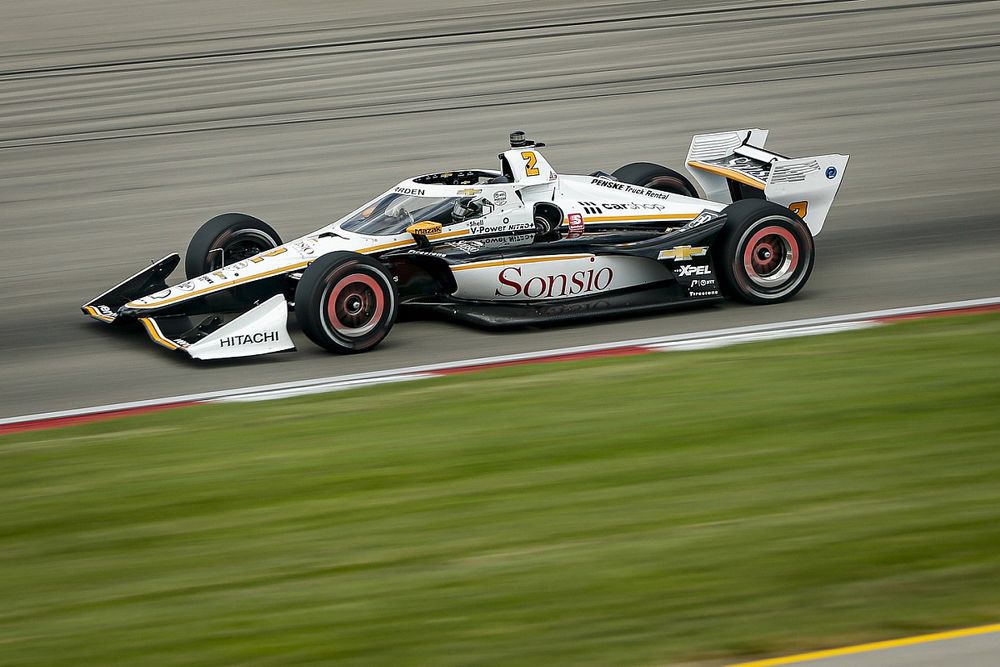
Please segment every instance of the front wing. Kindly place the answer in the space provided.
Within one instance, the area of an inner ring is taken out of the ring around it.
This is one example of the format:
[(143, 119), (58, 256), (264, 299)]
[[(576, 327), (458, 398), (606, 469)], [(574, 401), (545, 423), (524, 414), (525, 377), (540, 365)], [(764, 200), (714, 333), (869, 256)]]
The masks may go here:
[(144, 295), (166, 289), (166, 279), (179, 263), (179, 255), (173, 253), (153, 263), (81, 307), (84, 313), (102, 323), (116, 325), (138, 321), (155, 344), (195, 359), (210, 360), (249, 356), (296, 349), (287, 331), (288, 304), (283, 294), (275, 295), (238, 314), (180, 315), (137, 317), (122, 314), (122, 307), (130, 301)]
[(140, 322), (154, 342), (170, 350), (187, 354), (191, 358), (202, 360), (212, 360), (264, 354), (296, 349), (287, 331), (288, 304), (283, 295), (276, 295), (232, 319), (224, 315), (212, 315), (192, 327), (191, 317), (139, 318)]

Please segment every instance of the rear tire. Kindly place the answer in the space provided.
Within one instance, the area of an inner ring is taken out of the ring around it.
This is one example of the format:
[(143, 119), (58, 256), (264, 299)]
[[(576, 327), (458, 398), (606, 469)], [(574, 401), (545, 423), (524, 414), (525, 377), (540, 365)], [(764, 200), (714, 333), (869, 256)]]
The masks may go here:
[(306, 268), (295, 290), (295, 313), (302, 330), (311, 341), (332, 352), (351, 353), (366, 351), (376, 346), (387, 336), (397, 317), (399, 306), (398, 290), (391, 274), (383, 264), (366, 256), (351, 252), (339, 251), (322, 256)]
[(736, 202), (723, 209), (728, 218), (713, 251), (713, 259), (723, 293), (733, 298), (752, 304), (780, 303), (792, 297), (802, 289), (811, 273), (815, 257), (813, 238), (807, 226), (800, 217), (783, 206), (764, 200), (750, 199)]
[(699, 197), (697, 191), (689, 179), (675, 170), (659, 165), (651, 163), (632, 163), (617, 169), (612, 175), (620, 181), (626, 183), (664, 192), (690, 197)]
[[(203, 224), (193, 236), (188, 246), (185, 257), (185, 273), (189, 280), (265, 251), (280, 246), (282, 242), (277, 232), (265, 222), (248, 215), (237, 213), (227, 213), (215, 217)], [(217, 253), (210, 252), (218, 247), (223, 249), (222, 257)]]

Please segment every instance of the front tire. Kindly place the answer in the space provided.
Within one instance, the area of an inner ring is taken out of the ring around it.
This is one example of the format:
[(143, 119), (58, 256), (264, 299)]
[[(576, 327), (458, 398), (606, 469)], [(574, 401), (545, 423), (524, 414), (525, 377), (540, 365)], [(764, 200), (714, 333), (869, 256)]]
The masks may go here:
[(737, 201), (724, 209), (727, 219), (713, 257), (722, 290), (726, 295), (751, 304), (768, 304), (786, 301), (801, 290), (811, 273), (815, 258), (813, 238), (804, 221), (789, 209), (772, 202), (755, 199)]
[[(227, 213), (213, 218), (203, 224), (193, 236), (188, 246), (185, 257), (185, 273), (189, 280), (265, 251), (280, 246), (282, 242), (277, 232), (265, 222), (248, 215), (237, 213)], [(222, 254), (213, 251), (222, 248)]]
[(690, 197), (699, 197), (698, 193), (691, 181), (678, 172), (667, 167), (652, 163), (631, 163), (616, 170), (612, 175), (620, 181), (626, 183), (664, 192)]
[(351, 353), (366, 351), (376, 346), (387, 336), (397, 317), (399, 306), (399, 294), (392, 276), (383, 264), (366, 256), (351, 252), (339, 251), (322, 256), (306, 268), (295, 290), (295, 313), (302, 330), (311, 341), (332, 352)]

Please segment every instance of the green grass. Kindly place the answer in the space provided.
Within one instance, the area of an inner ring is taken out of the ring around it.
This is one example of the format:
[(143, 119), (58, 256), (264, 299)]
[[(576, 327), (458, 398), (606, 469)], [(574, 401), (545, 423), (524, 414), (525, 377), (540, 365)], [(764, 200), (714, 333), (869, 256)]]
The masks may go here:
[(1000, 316), (977, 316), (913, 322), (867, 331), (698, 352), (517, 368), (286, 401), (193, 408), (84, 426), (0, 438), (0, 664), (144, 665), (271, 664), (580, 665), (706, 663), (891, 637), (920, 631), (996, 621), (1000, 611)]

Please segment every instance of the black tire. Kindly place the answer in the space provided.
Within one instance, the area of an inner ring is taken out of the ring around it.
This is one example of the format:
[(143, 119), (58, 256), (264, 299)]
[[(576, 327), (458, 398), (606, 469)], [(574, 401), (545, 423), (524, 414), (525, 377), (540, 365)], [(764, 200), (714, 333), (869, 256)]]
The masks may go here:
[(676, 171), (660, 165), (645, 162), (628, 164), (616, 170), (612, 175), (622, 182), (674, 194), (691, 197), (699, 197), (698, 193), (694, 186), (688, 178)]
[(751, 199), (736, 202), (723, 209), (728, 218), (713, 249), (713, 260), (723, 294), (751, 304), (767, 304), (783, 302), (800, 291), (811, 274), (815, 258), (813, 237), (805, 223), (800, 217), (785, 207), (765, 200)]
[[(237, 213), (227, 213), (215, 217), (203, 224), (193, 236), (188, 246), (185, 257), (185, 273), (189, 280), (232, 263), (248, 258), (266, 250), (280, 246), (282, 242), (277, 232), (265, 222), (248, 215)], [(210, 251), (217, 248), (223, 248), (222, 258), (217, 252), (210, 256)]]
[(295, 313), (302, 330), (312, 342), (332, 352), (345, 353), (361, 352), (372, 348), (381, 342), (390, 331), (397, 317), (399, 306), (398, 290), (391, 274), (383, 264), (371, 258), (353, 252), (339, 251), (322, 256), (306, 268), (295, 290)]
[(546, 202), (542, 202), (534, 205), (534, 219), (536, 240), (540, 241), (551, 240), (556, 240), (558, 237), (558, 230), (565, 216), (562, 210), (556, 205)]

